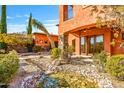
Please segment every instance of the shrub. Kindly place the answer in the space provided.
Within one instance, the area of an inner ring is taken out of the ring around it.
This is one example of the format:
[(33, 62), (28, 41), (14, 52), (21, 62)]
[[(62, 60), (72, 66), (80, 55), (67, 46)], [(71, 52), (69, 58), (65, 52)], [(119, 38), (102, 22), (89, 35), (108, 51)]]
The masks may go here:
[(55, 59), (59, 57), (60, 53), (60, 49), (58, 48), (53, 48), (51, 51), (51, 58)]
[(34, 52), (40, 52), (44, 49), (40, 46), (34, 46), (33, 49)]
[[(8, 83), (12, 76), (15, 74), (19, 67), (19, 60), (15, 51), (13, 51), (8, 54), (4, 54), (2, 55), (1, 53), (0, 57), (1, 55), (0, 60), (0, 83)], [(4, 58), (1, 58), (2, 57)]]
[(106, 64), (106, 68), (107, 72), (108, 72), (112, 75), (116, 77), (118, 78), (116, 79), (123, 80), (124, 80), (124, 55), (115, 55), (117, 56), (113, 56), (109, 58)]
[(63, 88), (93, 88), (98, 87), (98, 84), (93, 81), (82, 76), (78, 74), (65, 72), (57, 72), (59, 73), (52, 74), (51, 77), (56, 78), (54, 79), (58, 80), (59, 84), (59, 87), (61, 88), (65, 87)]
[(73, 56), (74, 50), (74, 46), (68, 46), (68, 54), (71, 59), (72, 54)]
[(98, 42), (96, 45), (95, 53), (96, 51), (96, 53), (100, 53), (103, 48), (103, 42)]
[(98, 69), (104, 71), (105, 65), (107, 61), (107, 55), (105, 51), (100, 52), (102, 53), (98, 53), (94, 54), (93, 59), (93, 60), (96, 64), (98, 67)]

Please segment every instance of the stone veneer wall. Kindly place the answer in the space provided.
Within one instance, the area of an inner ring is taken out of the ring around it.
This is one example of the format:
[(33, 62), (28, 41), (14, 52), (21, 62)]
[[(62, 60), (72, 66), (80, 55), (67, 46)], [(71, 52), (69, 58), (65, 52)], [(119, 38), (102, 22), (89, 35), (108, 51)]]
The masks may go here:
[(24, 53), (28, 52), (26, 45), (7, 45), (7, 51), (15, 50), (19, 53)]

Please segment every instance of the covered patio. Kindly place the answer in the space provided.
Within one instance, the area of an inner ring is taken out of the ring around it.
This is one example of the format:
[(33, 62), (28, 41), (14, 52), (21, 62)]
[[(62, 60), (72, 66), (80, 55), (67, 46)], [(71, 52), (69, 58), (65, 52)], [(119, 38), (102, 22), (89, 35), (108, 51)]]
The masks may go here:
[(94, 53), (98, 53), (104, 50), (105, 51), (109, 54), (111, 55), (111, 44), (110, 46), (111, 38), (111, 31), (107, 28), (105, 27), (101, 28), (97, 28), (94, 26), (86, 28), (85, 28), (78, 30), (78, 28), (74, 30), (70, 31), (67, 33), (66, 34), (68, 41), (68, 45), (72, 45), (73, 46), (75, 50), (75, 54), (78, 55), (93, 55)]

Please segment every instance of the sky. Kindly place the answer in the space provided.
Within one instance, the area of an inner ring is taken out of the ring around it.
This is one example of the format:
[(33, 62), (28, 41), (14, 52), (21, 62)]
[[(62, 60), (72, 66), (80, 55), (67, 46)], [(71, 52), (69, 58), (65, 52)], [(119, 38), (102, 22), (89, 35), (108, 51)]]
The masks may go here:
[[(58, 27), (55, 25), (58, 24), (58, 6), (56, 5), (7, 5), (7, 29), (8, 33), (15, 33), (19, 32), (21, 33), (26, 31), (26, 28), (28, 24), (28, 21), (30, 13), (32, 13), (32, 17), (36, 19), (42, 23), (44, 24), (44, 25), (50, 33), (54, 34), (58, 34)], [(41, 31), (35, 28), (33, 28), (33, 32), (41, 32)], [(1, 4), (0, 6), (0, 17), (1, 15)]]

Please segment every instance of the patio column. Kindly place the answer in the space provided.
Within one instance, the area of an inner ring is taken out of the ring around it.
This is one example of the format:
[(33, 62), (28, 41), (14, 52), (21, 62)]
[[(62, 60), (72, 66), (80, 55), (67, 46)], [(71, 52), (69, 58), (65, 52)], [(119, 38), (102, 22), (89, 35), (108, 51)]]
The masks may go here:
[(76, 54), (79, 55), (81, 54), (81, 38), (80, 37), (76, 37)]
[(89, 48), (90, 44), (90, 37), (87, 36), (86, 39), (86, 48), (85, 52), (86, 50), (86, 55), (90, 54), (89, 53), (89, 50), (90, 46)]

